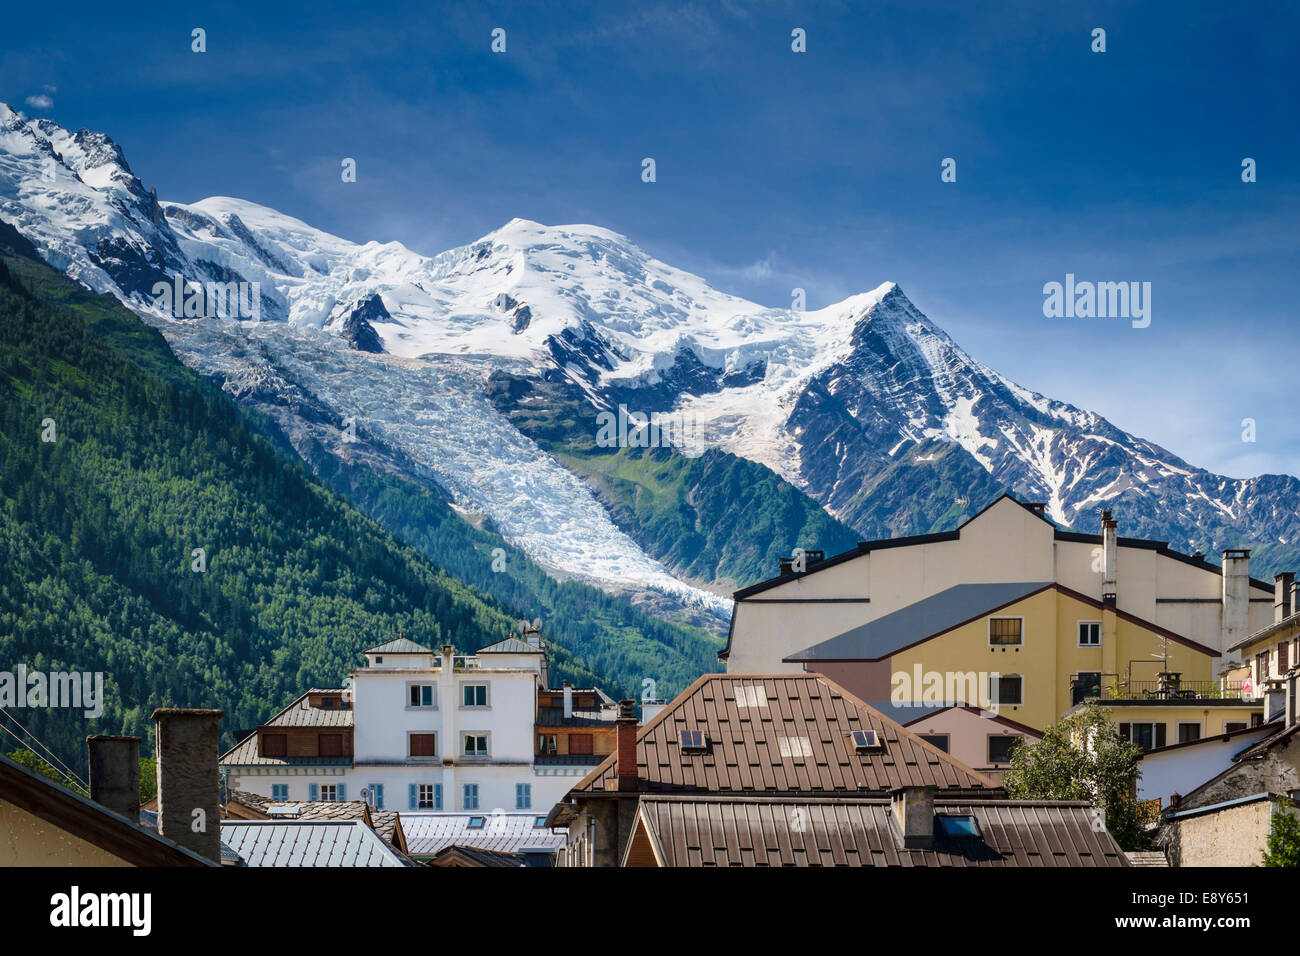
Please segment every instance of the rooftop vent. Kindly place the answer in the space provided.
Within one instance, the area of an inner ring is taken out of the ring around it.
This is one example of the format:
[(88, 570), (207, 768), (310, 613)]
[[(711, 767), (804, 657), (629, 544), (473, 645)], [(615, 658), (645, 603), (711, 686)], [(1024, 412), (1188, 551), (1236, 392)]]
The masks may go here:
[(268, 816), (274, 818), (296, 818), (301, 816), (301, 807), (298, 805), (282, 805), (280, 806), (269, 806), (266, 811)]

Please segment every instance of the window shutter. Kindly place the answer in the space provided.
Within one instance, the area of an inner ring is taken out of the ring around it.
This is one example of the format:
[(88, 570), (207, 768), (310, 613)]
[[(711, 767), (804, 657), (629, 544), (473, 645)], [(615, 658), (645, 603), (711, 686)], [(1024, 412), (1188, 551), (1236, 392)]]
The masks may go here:
[(376, 809), (384, 809), (384, 788), (382, 784), (376, 784), (372, 786), (373, 801)]
[(1288, 654), (1289, 644), (1284, 641), (1278, 644), (1278, 651), (1279, 671), (1284, 674), (1289, 669)]
[(319, 785), (316, 783), (309, 783), (309, 801), (317, 801), (319, 798)]
[(442, 784), (434, 784), (434, 809), (438, 810), (442, 810)]
[(339, 783), (337, 786), (337, 799), (340, 801), (346, 801), (346, 783)]
[(1166, 725), (1162, 721), (1155, 724), (1155, 748), (1165, 747), (1166, 743)]
[(1131, 727), (1131, 723), (1119, 723), (1119, 732), (1121, 737), (1125, 740), (1131, 742), (1132, 738)]
[(413, 783), (409, 785), (409, 809), (413, 810), (417, 809), (418, 793), (416, 784)]

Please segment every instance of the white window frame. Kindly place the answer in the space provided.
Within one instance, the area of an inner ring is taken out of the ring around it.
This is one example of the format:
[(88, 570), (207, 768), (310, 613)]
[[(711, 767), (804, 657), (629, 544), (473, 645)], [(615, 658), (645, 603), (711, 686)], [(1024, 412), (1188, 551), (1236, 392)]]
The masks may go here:
[[(426, 810), (437, 810), (437, 791), (436, 784), (432, 783), (418, 783), (416, 792), (417, 800), (417, 809)], [(425, 795), (427, 789), (427, 802)]]
[[(1103, 622), (1098, 620), (1078, 620), (1076, 623), (1076, 638), (1077, 646), (1081, 648), (1098, 648), (1102, 646), (1103, 638)], [(1097, 631), (1097, 643), (1083, 643), (1082, 625), (1096, 625)]]
[[(467, 710), (482, 711), (491, 709), (492, 701), (490, 681), (474, 680), (472, 681), (461, 681), (460, 688), (459, 710)], [(465, 704), (465, 691), (472, 687), (484, 687), (484, 704)]]
[[(460, 756), (472, 759), (484, 759), (491, 756), (491, 736), (490, 732), (478, 730), (463, 730), (461, 733), (461, 752)], [(482, 753), (469, 753), (467, 746), (467, 737), (481, 738), (484, 742), (486, 750)]]
[[(408, 681), (406, 687), (405, 710), (429, 711), (438, 709), (438, 684), (425, 681)], [(422, 688), (427, 687), (431, 689), (431, 704), (411, 704), (411, 690), (418, 687)]]
[[(987, 634), (988, 646), (995, 649), (1000, 648), (1024, 648), (1026, 641), (1026, 634), (1025, 617), (1020, 615), (990, 615), (987, 619)], [(992, 639), (992, 624), (993, 620), (1020, 620), (1020, 642), (1016, 644), (1006, 644), (994, 643)]]
[(375, 809), (381, 810), (384, 809), (384, 791), (383, 784), (379, 783), (373, 783), (366, 785), (369, 792), (369, 803)]
[(322, 802), (338, 802), (337, 788), (338, 784), (319, 784), (318, 799)]

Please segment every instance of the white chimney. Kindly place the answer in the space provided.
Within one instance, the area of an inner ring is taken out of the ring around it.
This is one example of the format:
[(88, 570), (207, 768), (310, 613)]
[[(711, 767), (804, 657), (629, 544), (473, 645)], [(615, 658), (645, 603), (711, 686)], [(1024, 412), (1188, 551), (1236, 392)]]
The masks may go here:
[(1117, 522), (1114, 518), (1111, 511), (1107, 509), (1102, 511), (1103, 567), (1103, 585), (1102, 598), (1104, 602), (1115, 602), (1117, 594)]
[(571, 683), (568, 679), (563, 682), (563, 715), (565, 720), (570, 720), (573, 715), (573, 691)]
[(641, 722), (642, 726), (649, 724), (657, 715), (665, 709), (667, 701), (661, 698), (643, 698), (641, 702)]
[(1220, 650), (1226, 652), (1228, 648), (1248, 636), (1249, 628), (1250, 551), (1246, 549), (1227, 549), (1222, 552), (1222, 618)]

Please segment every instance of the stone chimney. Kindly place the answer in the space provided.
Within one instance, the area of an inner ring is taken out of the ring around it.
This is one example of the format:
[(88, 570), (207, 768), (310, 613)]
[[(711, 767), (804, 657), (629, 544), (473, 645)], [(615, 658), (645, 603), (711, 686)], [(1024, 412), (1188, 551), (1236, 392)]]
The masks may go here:
[(1291, 606), (1292, 614), (1300, 613), (1300, 580), (1292, 585), (1291, 594)]
[(133, 736), (92, 735), (87, 737), (90, 796), (93, 801), (136, 824), (139, 820), (140, 792), (140, 750), (141, 738)]
[(619, 702), (619, 713), (616, 723), (616, 772), (619, 791), (636, 791), (638, 787), (638, 777), (636, 743), (638, 724), (635, 714), (635, 703), (629, 699)]
[(158, 708), (151, 714), (156, 726), (157, 797), (159, 834), (201, 856), (220, 864), (221, 856), (218, 759), (219, 755), (219, 725), (223, 711), (212, 709)]
[(1274, 622), (1280, 622), (1291, 616), (1295, 607), (1292, 602), (1295, 585), (1295, 572), (1282, 572), (1275, 575)]
[(1110, 509), (1102, 510), (1102, 562), (1103, 578), (1102, 599), (1104, 603), (1114, 605), (1117, 600), (1117, 564), (1118, 542), (1118, 526)]
[(1246, 549), (1227, 549), (1222, 552), (1222, 585), (1221, 652), (1226, 652), (1228, 648), (1248, 636), (1249, 628), (1250, 551)]
[(893, 814), (903, 838), (903, 844), (905, 849), (927, 849), (933, 846), (934, 838), (934, 797), (937, 787), (931, 786), (926, 787), (910, 786), (893, 790), (890, 795)]
[(566, 721), (572, 719), (573, 715), (573, 690), (571, 682), (568, 679), (563, 682), (563, 716)]

